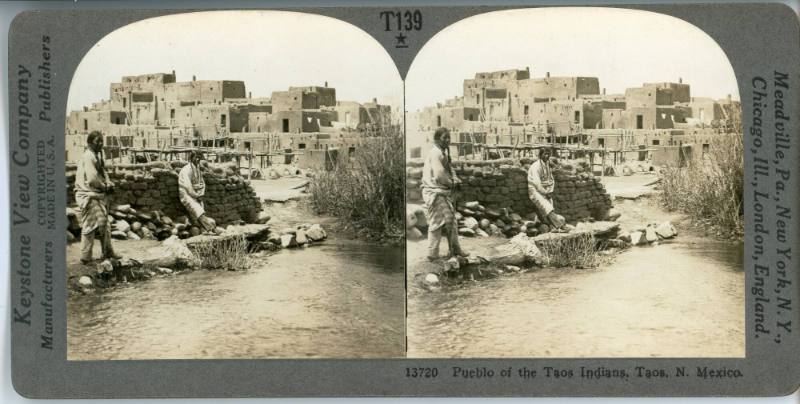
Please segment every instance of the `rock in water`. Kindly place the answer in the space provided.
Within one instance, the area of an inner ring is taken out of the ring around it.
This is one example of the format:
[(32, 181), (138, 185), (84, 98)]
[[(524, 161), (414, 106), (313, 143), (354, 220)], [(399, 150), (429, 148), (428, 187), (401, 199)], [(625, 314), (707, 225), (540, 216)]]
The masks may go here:
[(466, 217), (464, 220), (464, 227), (474, 231), (475, 230), (479, 227), (479, 224), (477, 220), (472, 217)]
[(644, 243), (644, 233), (640, 231), (635, 231), (630, 233), (630, 241), (632, 245), (639, 245)]
[(418, 228), (414, 227), (413, 228), (409, 228), (406, 233), (407, 235), (407, 239), (412, 240), (419, 240), (424, 238), (423, 234)]
[(294, 234), (284, 234), (280, 236), (281, 242), (281, 247), (283, 248), (287, 248), (296, 247), (297, 245), (296, 239)]
[(439, 279), (437, 275), (432, 273), (430, 273), (426, 275), (424, 279), (427, 284), (431, 285), (435, 285), (439, 283)]
[(306, 236), (313, 241), (320, 241), (326, 238), (327, 235), (323, 228), (318, 224), (315, 224), (310, 226), (306, 232)]
[(645, 238), (648, 243), (650, 243), (654, 242), (658, 240), (658, 237), (655, 230), (652, 226), (648, 226), (645, 230)]
[(677, 235), (677, 231), (671, 223), (668, 221), (658, 225), (655, 230), (657, 235), (665, 239), (669, 239), (674, 237)]
[(78, 281), (79, 285), (83, 287), (89, 288), (93, 286), (93, 283), (91, 278), (87, 276), (81, 276)]
[(308, 239), (306, 235), (306, 231), (304, 230), (298, 230), (295, 235), (295, 239), (298, 245), (303, 245), (308, 243)]

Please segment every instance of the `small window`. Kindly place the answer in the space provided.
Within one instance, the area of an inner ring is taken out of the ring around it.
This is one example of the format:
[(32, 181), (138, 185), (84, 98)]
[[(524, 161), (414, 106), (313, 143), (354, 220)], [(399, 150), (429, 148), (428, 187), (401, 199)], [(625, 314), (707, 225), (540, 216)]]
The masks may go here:
[(605, 140), (604, 138), (600, 138), (599, 137), (598, 142), (599, 147), (604, 148), (605, 146)]
[(660, 145), (660, 140), (659, 140), (655, 139), (657, 140), (652, 140), (652, 146), (653, 144), (655, 146)]
[(524, 115), (529, 115), (529, 107), (528, 105), (524, 105)]
[(298, 148), (302, 150), (307, 148), (305, 143), (299, 143), (298, 146)]
[(85, 131), (89, 130), (88, 129), (88, 119), (84, 119), (83, 122), (83, 126)]
[(175, 118), (175, 109), (171, 109), (170, 112), (170, 118), (173, 119)]

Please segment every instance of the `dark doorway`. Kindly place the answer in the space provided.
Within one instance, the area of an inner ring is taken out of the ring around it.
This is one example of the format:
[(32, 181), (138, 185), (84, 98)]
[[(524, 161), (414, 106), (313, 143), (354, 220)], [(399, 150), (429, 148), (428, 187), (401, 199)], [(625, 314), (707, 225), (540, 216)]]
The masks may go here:
[(643, 129), (643, 116), (641, 115), (637, 115), (636, 118), (636, 129)]
[(289, 132), (289, 119), (283, 119), (282, 122), (282, 132), (286, 133)]

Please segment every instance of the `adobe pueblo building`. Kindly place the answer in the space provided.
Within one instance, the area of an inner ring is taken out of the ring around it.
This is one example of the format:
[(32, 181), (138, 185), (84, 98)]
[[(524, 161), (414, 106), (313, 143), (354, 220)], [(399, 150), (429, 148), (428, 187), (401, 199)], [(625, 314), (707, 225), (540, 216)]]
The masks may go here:
[[(436, 127), (445, 127), (451, 130), (454, 148), (459, 156), (488, 156), (509, 155), (508, 149), (518, 150), (546, 145), (553, 146), (568, 156), (574, 148), (601, 155), (603, 163), (616, 164), (626, 159), (652, 159), (654, 165), (683, 163), (696, 148), (696, 154), (707, 152), (715, 137), (726, 134), (741, 134), (741, 104), (729, 98), (721, 100), (691, 96), (690, 85), (682, 82), (644, 83), (641, 87), (627, 88), (624, 94), (606, 94), (597, 77), (551, 77), (549, 72), (543, 77), (532, 79), (529, 68), (477, 73), (474, 78), (463, 80), (463, 95), (417, 111), (417, 136), (424, 136), (429, 142)], [(418, 148), (409, 150), (411, 159), (419, 157), (425, 151)]]
[(381, 135), (398, 127), (390, 106), (378, 104), (377, 100), (365, 103), (336, 100), (336, 89), (325, 86), (290, 87), (284, 91), (273, 91), (270, 98), (254, 98), (247, 92), (244, 81), (220, 80), (195, 80), (178, 83), (174, 72), (123, 77), (121, 82), (111, 84), (109, 98), (69, 113), (66, 125), (66, 158), (68, 162), (77, 160), (83, 151), (88, 133), (96, 130), (106, 135), (106, 154), (125, 162), (165, 158), (191, 148), (205, 148), (212, 158), (246, 160), (259, 166), (296, 161), (301, 168), (323, 168), (339, 155), (351, 153), (368, 137)]

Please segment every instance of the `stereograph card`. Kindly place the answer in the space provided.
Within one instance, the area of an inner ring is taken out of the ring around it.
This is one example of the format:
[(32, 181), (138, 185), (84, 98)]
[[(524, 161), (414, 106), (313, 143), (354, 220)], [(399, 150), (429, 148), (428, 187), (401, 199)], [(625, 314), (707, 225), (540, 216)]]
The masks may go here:
[(796, 11), (782, 4), (553, 5), (532, 3), (512, 6), (316, 6), (284, 8), (248, 3), (246, 8), (121, 8), (113, 4), (64, 5), (19, 13), (10, 25), (8, 55), (11, 332), (12, 383), (21, 396), (36, 398), (408, 396), (772, 396), (791, 394), (800, 382), (797, 260), (798, 152), (800, 33)]

